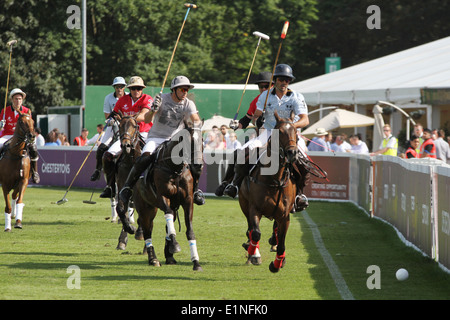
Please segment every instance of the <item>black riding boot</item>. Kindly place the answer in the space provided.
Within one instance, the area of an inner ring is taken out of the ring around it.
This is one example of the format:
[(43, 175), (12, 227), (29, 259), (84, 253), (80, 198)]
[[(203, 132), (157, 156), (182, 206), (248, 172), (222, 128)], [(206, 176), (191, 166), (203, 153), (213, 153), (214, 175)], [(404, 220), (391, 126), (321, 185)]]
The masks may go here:
[(309, 174), (297, 160), (294, 164), (293, 176), (296, 186), (296, 190), (297, 190), (293, 208), (291, 212), (293, 213), (302, 211), (306, 209), (309, 205), (308, 199), (303, 193), (303, 189), (307, 183), (309, 178)]
[(236, 164), (234, 168), (235, 169), (235, 173), (233, 179), (233, 181), (226, 187), (224, 191), (224, 195), (227, 195), (232, 198), (235, 198), (237, 195), (241, 184), (246, 175), (248, 175), (249, 169), (249, 165), (247, 164)]
[(28, 148), (30, 158), (31, 176), (33, 183), (37, 183), (36, 184), (40, 182), (40, 177), (38, 173), (38, 169), (37, 164), (39, 157), (37, 150), (37, 146), (34, 144), (30, 144)]
[(130, 171), (126, 181), (122, 189), (120, 190), (118, 203), (116, 209), (119, 215), (127, 213), (128, 208), (128, 204), (130, 199), (132, 195), (132, 190), (134, 186), (137, 182), (142, 173), (152, 164), (154, 159), (151, 155), (145, 154), (137, 158), (131, 170)]
[(202, 191), (198, 189), (199, 179), (202, 172), (203, 165), (201, 164), (194, 164), (190, 166), (191, 173), (193, 177), (194, 183), (193, 187), (194, 191), (193, 196), (194, 203), (198, 205), (202, 205), (205, 203), (205, 199), (204, 195)]
[(94, 172), (90, 178), (91, 181), (94, 181), (99, 180), (101, 171), (102, 169), (102, 162), (103, 154), (107, 151), (109, 147), (106, 145), (102, 143), (102, 144), (98, 146), (96, 153), (96, 168)]
[(115, 196), (115, 167), (114, 156), (110, 153), (109, 152), (105, 152), (103, 156), (103, 168), (106, 180), (107, 185), (104, 190), (100, 195), (100, 198), (111, 198)]

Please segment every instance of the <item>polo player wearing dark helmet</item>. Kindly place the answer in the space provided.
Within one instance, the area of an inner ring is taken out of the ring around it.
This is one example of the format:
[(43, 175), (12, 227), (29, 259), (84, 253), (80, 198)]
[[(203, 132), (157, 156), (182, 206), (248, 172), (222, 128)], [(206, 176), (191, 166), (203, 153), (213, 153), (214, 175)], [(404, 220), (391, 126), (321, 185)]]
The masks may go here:
[[(295, 113), (294, 124), (296, 129), (303, 128), (309, 124), (308, 109), (303, 95), (288, 88), (289, 83), (295, 79), (291, 67), (286, 64), (278, 64), (275, 69), (273, 76), (274, 80), (273, 88), (262, 92), (257, 102), (257, 108), (254, 113), (252, 121), (256, 122), (257, 126), (262, 128), (259, 136), (249, 141), (240, 148), (245, 151), (247, 159), (249, 153), (258, 148), (264, 147), (267, 143), (276, 124), (275, 111), (281, 118), (290, 118), (291, 111)], [(227, 195), (233, 198), (237, 196), (241, 182), (248, 173), (249, 165), (247, 160), (245, 164), (232, 164), (228, 167), (225, 180), (220, 184), (215, 193), (218, 196)], [(307, 198), (302, 194), (302, 190), (305, 184), (305, 178), (306, 172), (299, 173), (295, 178), (297, 186), (297, 196), (295, 200), (294, 207), (295, 211), (300, 211), (308, 206)], [(234, 176), (231, 182), (227, 179), (234, 170)], [(304, 153), (304, 151), (299, 144), (299, 151)], [(297, 164), (297, 168), (301, 170), (302, 166)]]
[[(125, 213), (128, 207), (128, 203), (132, 195), (132, 189), (143, 172), (151, 165), (154, 160), (152, 155), (159, 145), (169, 140), (179, 132), (184, 129), (184, 122), (189, 120), (194, 123), (194, 130), (201, 131), (201, 123), (195, 103), (191, 100), (187, 98), (188, 91), (194, 87), (186, 76), (176, 76), (171, 83), (171, 93), (161, 94), (156, 95), (152, 110), (146, 114), (146, 122), (152, 121), (153, 125), (149, 132), (144, 148), (142, 149), (141, 156), (137, 158), (119, 195), (119, 200), (117, 208), (118, 213)], [(191, 164), (191, 170), (194, 180), (194, 203), (201, 206), (205, 201), (203, 193), (198, 188), (198, 182), (202, 169), (202, 164)], [(196, 144), (201, 146), (201, 132), (194, 132), (194, 139), (200, 139)]]

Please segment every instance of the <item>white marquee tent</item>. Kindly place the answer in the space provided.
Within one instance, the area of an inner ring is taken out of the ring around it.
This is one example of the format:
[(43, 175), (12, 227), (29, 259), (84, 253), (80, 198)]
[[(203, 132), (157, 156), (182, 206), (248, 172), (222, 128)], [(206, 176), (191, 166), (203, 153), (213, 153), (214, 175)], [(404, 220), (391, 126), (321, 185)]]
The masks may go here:
[(292, 84), (291, 89), (302, 93), (305, 97), (307, 104), (313, 106), (324, 104), (345, 104), (349, 105), (360, 104), (374, 104), (380, 100), (388, 101), (398, 104), (403, 104), (412, 102), (420, 103), (420, 88), (435, 88), (450, 87), (450, 36), (429, 43), (344, 69)]

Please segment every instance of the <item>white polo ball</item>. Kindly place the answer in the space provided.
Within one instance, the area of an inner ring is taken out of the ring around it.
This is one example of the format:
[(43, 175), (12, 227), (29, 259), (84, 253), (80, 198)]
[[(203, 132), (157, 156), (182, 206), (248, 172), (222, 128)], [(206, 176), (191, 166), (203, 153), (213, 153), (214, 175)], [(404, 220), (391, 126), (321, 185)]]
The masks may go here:
[(396, 278), (400, 281), (403, 281), (408, 279), (409, 275), (408, 271), (406, 269), (402, 268), (398, 270), (397, 270), (396, 274)]

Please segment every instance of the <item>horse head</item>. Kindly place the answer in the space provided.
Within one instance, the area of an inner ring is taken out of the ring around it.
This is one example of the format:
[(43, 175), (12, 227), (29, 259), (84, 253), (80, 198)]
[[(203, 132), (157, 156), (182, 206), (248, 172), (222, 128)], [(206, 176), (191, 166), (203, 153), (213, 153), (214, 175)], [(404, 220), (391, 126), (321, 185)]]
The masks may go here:
[(119, 117), (120, 117), (119, 131), (122, 150), (127, 154), (131, 154), (139, 140), (138, 138), (139, 134), (139, 126), (136, 120), (136, 117), (132, 116), (124, 116), (120, 113)]
[(31, 116), (31, 112), (30, 109), (27, 113), (23, 113), (19, 111), (19, 116), (15, 132), (14, 134), (18, 136), (18, 138), (24, 141), (29, 142), (34, 142), (36, 135), (34, 128), (34, 122)]
[(280, 157), (283, 157), (289, 163), (294, 162), (297, 156), (298, 149), (297, 146), (297, 138), (296, 129), (294, 123), (295, 114), (292, 111), (289, 119), (283, 118), (280, 117), (276, 111), (274, 115), (277, 121), (274, 129), (279, 129), (279, 139)]

